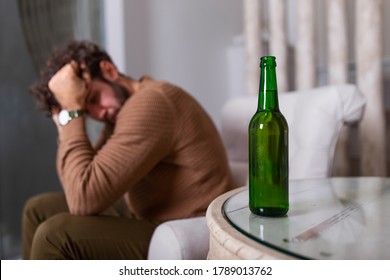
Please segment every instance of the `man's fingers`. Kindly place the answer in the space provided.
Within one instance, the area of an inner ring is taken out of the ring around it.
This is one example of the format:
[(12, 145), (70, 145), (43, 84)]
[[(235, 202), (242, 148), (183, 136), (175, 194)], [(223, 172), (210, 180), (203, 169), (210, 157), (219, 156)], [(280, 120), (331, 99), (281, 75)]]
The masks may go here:
[(89, 89), (91, 81), (92, 80), (91, 77), (89, 70), (87, 66), (84, 62), (83, 62), (79, 64), (80, 70), (80, 77), (84, 80), (87, 90)]
[(70, 65), (74, 71), (74, 74), (75, 72), (77, 76), (79, 76), (80, 70), (79, 64), (74, 60), (73, 60), (69, 63)]
[(88, 68), (84, 62), (79, 63), (74, 60), (73, 60), (69, 63), (77, 77), (84, 81), (87, 89), (89, 88), (89, 85), (91, 80)]
[(79, 69), (77, 62), (75, 61), (71, 61), (71, 62), (65, 65), (55, 73), (51, 79), (49, 80), (48, 85), (49, 89), (55, 94), (58, 89), (60, 86), (64, 81), (65, 80), (69, 81), (70, 80), (74, 80), (74, 77), (77, 77), (78, 67)]
[(83, 61), (81, 64), (80, 62), (81, 77), (82, 75), (83, 80), (85, 80), (88, 84), (91, 80), (91, 76), (89, 70), (87, 66)]

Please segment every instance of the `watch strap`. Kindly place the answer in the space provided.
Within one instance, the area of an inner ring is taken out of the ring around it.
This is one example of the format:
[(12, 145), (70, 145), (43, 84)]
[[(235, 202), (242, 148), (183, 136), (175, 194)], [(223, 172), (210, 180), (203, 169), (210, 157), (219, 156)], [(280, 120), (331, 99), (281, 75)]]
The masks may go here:
[(84, 114), (84, 110), (70, 110), (69, 112), (68, 110), (70, 118), (73, 119), (83, 115)]

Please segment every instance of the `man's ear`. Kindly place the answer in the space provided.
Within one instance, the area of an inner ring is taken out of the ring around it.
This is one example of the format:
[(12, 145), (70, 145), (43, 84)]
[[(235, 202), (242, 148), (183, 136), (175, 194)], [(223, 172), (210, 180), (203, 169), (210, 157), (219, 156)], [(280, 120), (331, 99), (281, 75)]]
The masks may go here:
[(110, 81), (114, 81), (119, 77), (119, 73), (115, 65), (111, 62), (107, 60), (104, 60), (100, 61), (99, 65), (102, 76), (106, 79)]

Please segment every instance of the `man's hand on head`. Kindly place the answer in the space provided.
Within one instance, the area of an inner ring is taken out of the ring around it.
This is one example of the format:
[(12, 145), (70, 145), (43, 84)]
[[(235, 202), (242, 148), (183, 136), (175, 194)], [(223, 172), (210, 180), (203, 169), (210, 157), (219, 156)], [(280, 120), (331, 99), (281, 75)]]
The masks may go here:
[(84, 109), (85, 107), (86, 98), (88, 93), (88, 84), (91, 79), (84, 79), (84, 73), (81, 78), (76, 74), (80, 72), (86, 72), (82, 64), (80, 68), (80, 66), (76, 61), (72, 61), (61, 68), (50, 80), (48, 84), (49, 89), (54, 95), (56, 99), (59, 103), (61, 107), (70, 110), (75, 110)]

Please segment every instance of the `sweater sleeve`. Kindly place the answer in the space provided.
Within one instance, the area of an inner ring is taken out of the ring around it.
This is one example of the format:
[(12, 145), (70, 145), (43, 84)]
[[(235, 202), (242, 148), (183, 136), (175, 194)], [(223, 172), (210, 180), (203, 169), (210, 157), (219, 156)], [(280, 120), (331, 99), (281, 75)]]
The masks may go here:
[(118, 115), (113, 133), (99, 150), (95, 152), (88, 140), (85, 127), (85, 123), (82, 118), (77, 118), (63, 128), (57, 156), (57, 168), (71, 214), (84, 215), (90, 215), (99, 213), (111, 205), (140, 180), (163, 158), (167, 155), (172, 147), (175, 123), (174, 112), (170, 103), (159, 91), (151, 90), (143, 90), (130, 98), (123, 106)]

